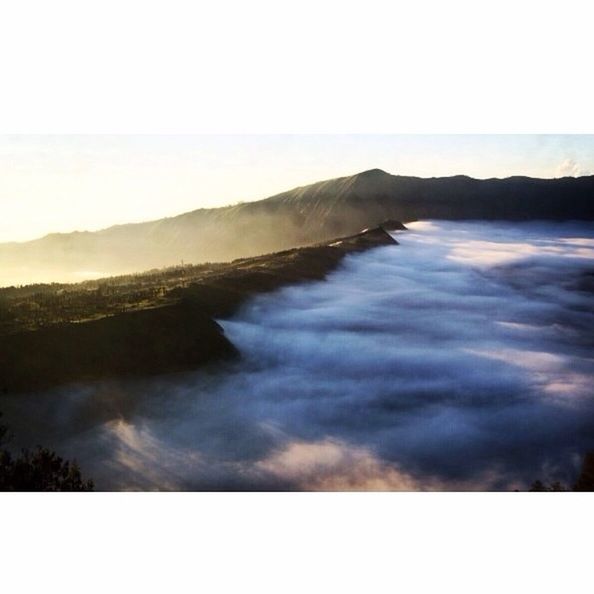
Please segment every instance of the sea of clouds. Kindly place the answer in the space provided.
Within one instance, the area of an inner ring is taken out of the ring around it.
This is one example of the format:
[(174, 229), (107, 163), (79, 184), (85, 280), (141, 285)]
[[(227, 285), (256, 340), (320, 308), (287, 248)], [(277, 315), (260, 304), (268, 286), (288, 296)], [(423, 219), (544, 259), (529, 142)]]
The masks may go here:
[(290, 287), (251, 300), (233, 319), (221, 321), (226, 333), (242, 354), (241, 362), (220, 369), (128, 382), (110, 382), (57, 391), (47, 396), (29, 426), (32, 435), (42, 436), (65, 456), (77, 458), (86, 474), (94, 478), (99, 489), (388, 489), (393, 490), (524, 489), (536, 478), (572, 482), (584, 453), (594, 448), (594, 294), (594, 228), (575, 223), (434, 222), (411, 223), (409, 231), (396, 234), (400, 244), (349, 256), (325, 281)]

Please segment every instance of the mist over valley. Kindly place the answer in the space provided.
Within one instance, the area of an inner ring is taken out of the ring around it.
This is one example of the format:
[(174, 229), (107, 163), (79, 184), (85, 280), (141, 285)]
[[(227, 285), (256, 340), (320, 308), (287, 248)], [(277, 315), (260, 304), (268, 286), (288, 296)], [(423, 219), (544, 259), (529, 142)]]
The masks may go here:
[(99, 489), (266, 490), (499, 490), (526, 489), (535, 478), (574, 482), (584, 453), (594, 448), (594, 402), (592, 398), (594, 316), (592, 308), (594, 231), (589, 222), (503, 222), (426, 220), (408, 224), (409, 231), (389, 231), (399, 244), (375, 246), (344, 255), (324, 280), (296, 281), (245, 300), (229, 315), (215, 318), (240, 358), (193, 371), (154, 377), (79, 382), (43, 392), (2, 396), (0, 406), (22, 443), (41, 442), (78, 461)]

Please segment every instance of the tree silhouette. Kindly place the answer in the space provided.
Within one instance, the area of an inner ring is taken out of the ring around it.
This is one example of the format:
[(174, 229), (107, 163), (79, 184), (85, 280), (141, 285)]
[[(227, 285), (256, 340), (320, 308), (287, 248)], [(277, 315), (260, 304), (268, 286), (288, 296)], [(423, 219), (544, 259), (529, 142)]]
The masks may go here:
[(567, 487), (558, 481), (547, 484), (540, 480), (534, 481), (528, 491), (537, 492), (552, 492), (579, 491), (594, 491), (594, 452), (587, 452), (584, 457), (579, 477), (571, 489)]
[(575, 491), (594, 491), (594, 452), (588, 452), (585, 457), (582, 466), (580, 474), (574, 488)]
[(532, 484), (529, 491), (534, 492), (564, 492), (569, 490), (562, 484), (558, 480), (548, 485), (539, 480), (535, 480)]
[(3, 447), (9, 439), (8, 427), (0, 424), (0, 491), (92, 491), (94, 486), (92, 481), (83, 479), (78, 466), (75, 462), (65, 461), (54, 452), (39, 445), (34, 451), (22, 450), (19, 456), (15, 457), (8, 450)]

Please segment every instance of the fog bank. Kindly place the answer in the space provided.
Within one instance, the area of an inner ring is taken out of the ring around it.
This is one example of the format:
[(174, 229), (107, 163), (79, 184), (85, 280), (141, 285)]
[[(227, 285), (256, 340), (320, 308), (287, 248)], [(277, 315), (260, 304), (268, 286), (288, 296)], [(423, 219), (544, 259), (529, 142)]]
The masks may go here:
[(36, 420), (30, 412), (22, 429), (47, 440), (65, 456), (75, 457), (100, 489), (523, 489), (536, 478), (572, 480), (584, 451), (594, 448), (593, 349), (594, 228), (572, 223), (439, 222), (412, 223), (410, 231), (397, 234), (400, 244), (346, 257), (342, 266), (325, 281), (290, 287), (252, 300), (233, 319), (220, 322), (243, 356), (241, 362), (218, 371), (190, 373), (144, 381), (113, 382), (56, 391), (8, 405), (8, 418), (25, 418), (24, 410), (35, 401)]

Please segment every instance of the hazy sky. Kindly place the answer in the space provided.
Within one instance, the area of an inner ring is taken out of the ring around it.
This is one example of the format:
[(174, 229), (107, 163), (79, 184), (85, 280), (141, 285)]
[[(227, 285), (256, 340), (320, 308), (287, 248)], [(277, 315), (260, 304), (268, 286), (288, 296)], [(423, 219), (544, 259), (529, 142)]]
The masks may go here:
[(378, 167), (391, 173), (426, 177), (465, 174), (480, 178), (522, 175), (553, 177), (594, 173), (594, 135), (314, 135), (238, 136), (0, 136), (0, 241), (27, 240), (57, 231), (94, 230), (114, 224), (148, 220), (177, 214), (198, 208), (220, 206), (234, 202), (260, 199), (293, 187)]

